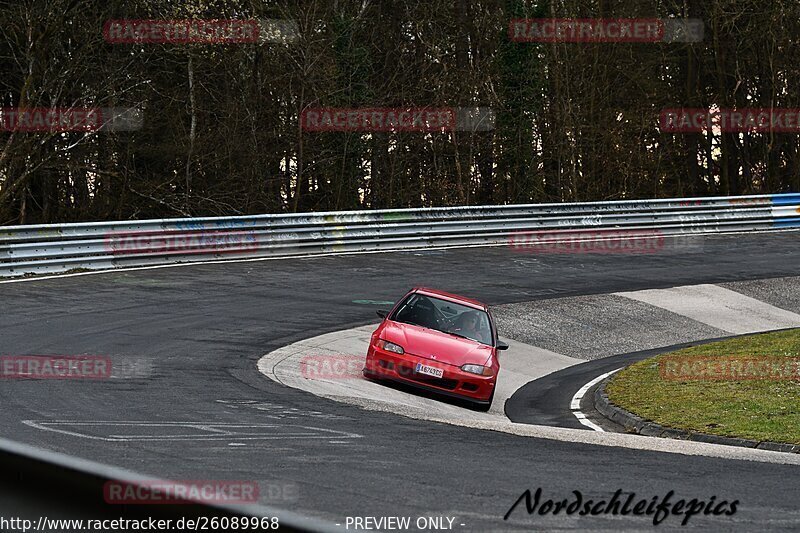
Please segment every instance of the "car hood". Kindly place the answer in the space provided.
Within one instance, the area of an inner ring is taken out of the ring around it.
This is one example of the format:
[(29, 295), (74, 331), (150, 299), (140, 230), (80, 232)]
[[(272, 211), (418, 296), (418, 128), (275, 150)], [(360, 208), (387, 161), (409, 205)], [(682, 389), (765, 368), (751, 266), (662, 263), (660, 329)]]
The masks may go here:
[(387, 321), (385, 328), (381, 334), (381, 338), (402, 346), (406, 352), (413, 355), (438, 361), (444, 363), (459, 366), (466, 364), (475, 364), (484, 365), (491, 358), (493, 347), (470, 340), (414, 325)]

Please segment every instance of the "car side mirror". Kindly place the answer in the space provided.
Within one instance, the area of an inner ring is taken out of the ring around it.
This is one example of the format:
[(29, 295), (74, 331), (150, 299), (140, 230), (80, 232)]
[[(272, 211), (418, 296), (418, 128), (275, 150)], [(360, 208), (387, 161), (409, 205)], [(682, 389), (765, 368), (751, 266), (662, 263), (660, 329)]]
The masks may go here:
[(507, 350), (509, 347), (510, 346), (506, 343), (502, 341), (498, 340), (497, 344), (496, 346), (497, 350)]
[(388, 311), (382, 310), (377, 310), (376, 312), (378, 316), (384, 319), (387, 317), (388, 313)]

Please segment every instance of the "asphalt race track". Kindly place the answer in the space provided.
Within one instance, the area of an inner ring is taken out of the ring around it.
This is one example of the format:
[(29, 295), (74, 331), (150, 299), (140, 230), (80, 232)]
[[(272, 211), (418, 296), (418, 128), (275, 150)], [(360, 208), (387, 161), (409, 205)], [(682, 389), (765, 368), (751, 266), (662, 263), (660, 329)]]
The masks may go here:
[[(542, 439), (460, 427), (360, 409), (276, 384), (260, 375), (255, 364), (262, 355), (302, 339), (373, 322), (378, 305), (353, 300), (392, 301), (413, 285), (426, 285), (473, 296), (494, 305), (552, 298), (800, 275), (798, 232), (693, 238), (702, 246), (671, 249), (653, 255), (531, 255), (496, 247), (183, 266), (1, 284), (0, 354), (104, 355), (113, 359), (112, 379), (100, 381), (5, 380), (0, 383), (2, 437), (160, 477), (179, 479), (240, 479), (260, 482), (263, 503), (343, 524), (347, 516), (455, 516), (454, 530), (469, 531), (578, 528), (643, 530), (652, 527), (651, 517), (528, 515), (520, 505), (506, 522), (502, 518), (524, 490), (541, 488), (544, 498), (563, 499), (578, 489), (587, 498), (609, 498), (618, 488), (647, 499), (674, 491), (677, 498), (740, 500), (735, 516), (694, 516), (688, 525), (716, 530), (799, 530), (800, 466), (654, 452)], [(679, 517), (668, 517), (660, 528), (680, 528)]]
[[(560, 370), (531, 382), (520, 388), (505, 404), (505, 413), (511, 421), (519, 423), (547, 425), (557, 427), (584, 429), (569, 409), (570, 402), (575, 392), (595, 377), (658, 354), (704, 343), (710, 341), (700, 341), (618, 355), (588, 362), (581, 365)], [(616, 430), (621, 429), (609, 420), (602, 420), (602, 415), (597, 414), (593, 418), (600, 422), (602, 426), (608, 425)], [(584, 407), (595, 413), (591, 400), (583, 403)], [(586, 398), (590, 399), (591, 395), (587, 393)]]

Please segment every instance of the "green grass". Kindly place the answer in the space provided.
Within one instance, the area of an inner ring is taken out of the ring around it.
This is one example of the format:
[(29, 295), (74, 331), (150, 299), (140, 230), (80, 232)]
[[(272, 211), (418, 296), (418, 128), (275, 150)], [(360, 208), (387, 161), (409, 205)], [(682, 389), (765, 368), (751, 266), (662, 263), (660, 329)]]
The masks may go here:
[(800, 382), (796, 377), (791, 380), (718, 380), (680, 381), (662, 378), (659, 369), (665, 359), (677, 356), (708, 356), (738, 358), (800, 358), (800, 329), (753, 335), (693, 347), (648, 359), (635, 364), (616, 374), (606, 387), (607, 394), (613, 403), (633, 413), (667, 427), (690, 430), (717, 435), (796, 444), (800, 444)]

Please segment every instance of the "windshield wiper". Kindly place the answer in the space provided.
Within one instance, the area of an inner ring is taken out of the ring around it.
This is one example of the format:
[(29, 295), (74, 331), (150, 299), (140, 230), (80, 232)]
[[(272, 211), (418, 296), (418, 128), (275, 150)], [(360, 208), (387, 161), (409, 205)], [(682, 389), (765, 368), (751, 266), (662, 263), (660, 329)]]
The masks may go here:
[(478, 342), (477, 340), (467, 336), (457, 333), (449, 331), (438, 330), (447, 334), (466, 339)]
[(412, 320), (398, 320), (396, 321), (405, 324), (413, 325), (424, 328), (436, 330), (437, 329), (431, 327), (428, 325), (416, 322)]
[(457, 333), (436, 328), (429, 325), (422, 324), (411, 321), (405, 320), (407, 321), (397, 321), (399, 322), (425, 328), (428, 329), (461, 338), (484, 344), (483, 342), (473, 338)]

